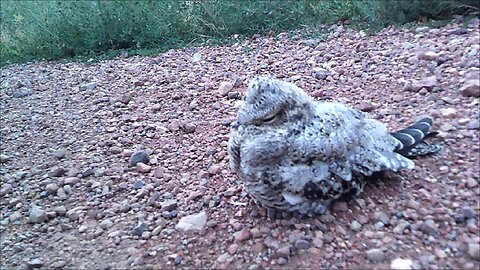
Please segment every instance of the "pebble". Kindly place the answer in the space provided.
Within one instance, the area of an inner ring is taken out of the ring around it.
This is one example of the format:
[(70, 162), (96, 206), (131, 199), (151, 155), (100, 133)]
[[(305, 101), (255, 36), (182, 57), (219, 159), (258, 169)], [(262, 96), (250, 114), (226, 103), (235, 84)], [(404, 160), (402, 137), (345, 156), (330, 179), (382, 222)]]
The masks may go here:
[(390, 265), (391, 270), (408, 270), (412, 269), (413, 263), (414, 262), (410, 259), (407, 259), (397, 258), (393, 260)]
[(3, 184), (0, 190), (0, 195), (5, 195), (13, 192), (13, 186), (11, 184), (7, 183), (6, 183), (4, 184)]
[(55, 194), (59, 188), (58, 185), (51, 183), (49, 184), (47, 184), (46, 188), (45, 188), (48, 193), (51, 194)]
[(141, 173), (147, 173), (151, 171), (152, 167), (141, 162), (138, 162), (136, 165), (136, 170)]
[(195, 62), (200, 62), (202, 59), (202, 57), (200, 53), (194, 53), (192, 57), (192, 61)]
[(135, 226), (132, 230), (132, 234), (134, 235), (141, 236), (145, 230), (146, 230), (147, 226), (145, 223), (141, 222), (139, 222), (137, 226)]
[(227, 261), (229, 258), (230, 260), (230, 255), (228, 253), (224, 253), (220, 255), (217, 259), (218, 262), (223, 263)]
[(177, 200), (175, 199), (169, 199), (161, 203), (161, 209), (164, 211), (172, 211), (176, 209), (177, 207)]
[(208, 171), (211, 175), (215, 175), (220, 173), (222, 169), (223, 168), (219, 165), (217, 164), (213, 164), (215, 165), (210, 166), (208, 170)]
[(21, 219), (22, 218), (22, 214), (20, 212), (16, 211), (12, 213), (9, 217), (10, 222), (15, 222)]
[(241, 229), (243, 230), (234, 233), (234, 236), (235, 242), (242, 242), (251, 238), (252, 236), (252, 234), (250, 230), (248, 229)]
[(234, 83), (230, 82), (222, 82), (218, 90), (221, 96), (227, 96), (230, 91), (234, 88)]
[(328, 70), (324, 69), (320, 69), (316, 71), (315, 72), (315, 78), (321, 80), (325, 80), (330, 74), (330, 72)]
[(296, 239), (294, 246), (296, 247), (294, 248), (301, 249), (309, 249), (311, 247), (311, 243), (308, 241), (304, 239), (298, 239), (297, 241)]
[(207, 215), (204, 211), (197, 214), (194, 214), (183, 217), (180, 219), (175, 228), (178, 230), (186, 232), (197, 231), (203, 229), (207, 221)]
[(131, 156), (129, 160), (130, 167), (131, 166), (135, 166), (140, 162), (146, 164), (150, 163), (149, 162), (149, 156), (147, 152), (143, 150), (138, 150), (140, 151), (135, 151)]
[(354, 220), (353, 220), (350, 225), (350, 227), (353, 231), (357, 231), (357, 232), (361, 230), (362, 226), (358, 221)]
[(196, 126), (192, 123), (186, 123), (184, 127), (186, 133), (194, 133), (196, 130)]
[(52, 153), (53, 156), (59, 159), (61, 159), (65, 157), (66, 155), (66, 149), (59, 149), (53, 152)]
[(34, 258), (34, 259), (27, 261), (27, 266), (30, 268), (41, 268), (44, 264), (44, 262), (39, 258)]
[(44, 210), (37, 206), (32, 206), (32, 208), (30, 210), (28, 220), (29, 223), (41, 223), (47, 220), (48, 218), (46, 212)]
[(140, 180), (136, 180), (133, 184), (133, 189), (139, 190), (139, 189), (143, 188), (145, 184), (144, 182)]
[(384, 260), (385, 256), (384, 252), (381, 249), (375, 248), (367, 251), (366, 254), (368, 259), (374, 262), (381, 262)]
[(441, 109), (441, 112), (442, 116), (450, 118), (456, 117), (454, 116), (457, 114), (457, 110), (454, 108), (443, 108), (445, 109)]
[(284, 246), (283, 246), (277, 249), (276, 253), (278, 257), (282, 257), (287, 258), (290, 256), (290, 246), (286, 245)]
[(55, 167), (57, 168), (54, 168), (50, 171), (48, 175), (51, 177), (59, 177), (64, 176), (66, 172), (64, 168), (59, 167)]
[(474, 259), (478, 261), (479, 259), (480, 261), (480, 244), (478, 243), (469, 243), (467, 249), (468, 254)]
[(109, 219), (106, 219), (102, 221), (99, 226), (101, 226), (99, 227), (106, 230), (109, 229), (113, 226), (113, 222)]
[(84, 84), (79, 87), (79, 89), (83, 91), (86, 90), (92, 90), (96, 88), (97, 86), (97, 82), (89, 82), (91, 83)]
[(466, 82), (465, 83), (460, 89), (461, 94), (465, 97), (480, 97), (480, 82), (477, 80), (470, 80)]
[(468, 129), (480, 129), (480, 120), (476, 119), (468, 123), (465, 127)]
[(8, 156), (4, 154), (0, 154), (0, 163), (5, 163), (10, 160), (9, 156)]
[(73, 186), (79, 182), (79, 178), (75, 177), (68, 177), (64, 179), (64, 184), (67, 185)]
[(233, 255), (237, 252), (238, 248), (238, 245), (234, 243), (235, 244), (231, 244), (228, 248), (228, 253), (232, 255)]
[(467, 183), (466, 183), (468, 188), (473, 188), (477, 186), (478, 184), (477, 180), (476, 180), (473, 178), (469, 178), (467, 179)]
[(424, 233), (432, 236), (436, 236), (438, 234), (435, 226), (435, 222), (432, 220), (427, 220), (421, 225), (419, 229)]

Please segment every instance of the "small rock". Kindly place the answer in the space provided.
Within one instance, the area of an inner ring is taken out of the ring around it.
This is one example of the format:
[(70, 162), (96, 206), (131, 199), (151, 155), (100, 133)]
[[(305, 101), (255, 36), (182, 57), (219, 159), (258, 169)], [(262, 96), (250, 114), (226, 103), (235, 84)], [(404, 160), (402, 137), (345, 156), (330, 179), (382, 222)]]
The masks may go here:
[(138, 150), (140, 151), (135, 151), (131, 156), (129, 162), (130, 166), (135, 166), (140, 162), (146, 164), (150, 163), (149, 162), (149, 156), (147, 152), (143, 150)]
[(218, 90), (221, 95), (223, 96), (227, 96), (230, 91), (234, 88), (234, 84), (231, 82), (222, 82)]
[(102, 221), (99, 226), (101, 226), (99, 227), (106, 230), (112, 227), (113, 226), (113, 222), (109, 219), (106, 219)]
[(59, 159), (61, 159), (65, 157), (66, 155), (66, 150), (64, 149), (59, 149), (53, 152), (52, 153), (53, 156)]
[(49, 172), (48, 176), (49, 175), (51, 177), (59, 177), (64, 176), (66, 172), (64, 168), (58, 167), (57, 167), (53, 169)]
[(75, 177), (69, 177), (64, 179), (64, 184), (67, 185), (73, 186), (74, 185), (78, 183), (79, 182), (79, 178)]
[(136, 165), (136, 170), (141, 173), (147, 173), (151, 171), (152, 167), (141, 162), (138, 162)]
[(97, 82), (89, 82), (91, 83), (84, 84), (80, 86), (80, 90), (84, 91), (85, 90), (92, 90), (96, 88), (97, 86)]
[(186, 133), (194, 133), (196, 130), (196, 126), (194, 124), (190, 123), (186, 123), (184, 127)]
[(457, 129), (451, 124), (449, 123), (445, 123), (441, 125), (440, 128), (441, 131), (446, 132), (453, 131)]
[(357, 231), (357, 232), (361, 230), (362, 226), (358, 221), (354, 220), (353, 220), (350, 225), (350, 227), (353, 231)]
[(231, 256), (227, 253), (223, 253), (225, 254), (220, 255), (217, 259), (218, 262), (223, 263), (227, 261), (230, 257)]
[(120, 154), (124, 151), (123, 150), (121, 147), (115, 146), (111, 146), (113, 147), (110, 147), (109, 151), (113, 154)]
[(176, 209), (177, 207), (177, 200), (175, 199), (169, 199), (161, 203), (161, 209), (164, 211), (172, 211)]
[(203, 229), (205, 225), (207, 220), (207, 215), (204, 211), (197, 214), (189, 215), (181, 218), (179, 222), (177, 223), (176, 228), (178, 230), (186, 232), (195, 231)]
[(416, 33), (420, 33), (427, 32), (430, 28), (426, 26), (422, 26), (424, 27), (417, 27), (415, 30)]
[(236, 244), (231, 244), (228, 248), (228, 250), (229, 254), (233, 255), (237, 252), (238, 248), (238, 245)]
[(460, 89), (461, 94), (466, 97), (480, 97), (480, 81), (476, 80), (468, 80), (470, 81), (466, 81), (465, 83)]
[(480, 129), (480, 121), (478, 119), (474, 119), (476, 120), (473, 120), (466, 125), (465, 127), (468, 129)]
[(13, 192), (13, 186), (11, 184), (7, 183), (6, 183), (4, 184), (3, 184), (0, 190), (0, 195), (5, 195)]
[(424, 52), (419, 55), (419, 59), (424, 60), (430, 61), (434, 61), (441, 55), (432, 51), (427, 51), (425, 52)]
[(300, 239), (296, 240), (294, 245), (295, 247), (296, 248), (300, 250), (301, 249), (306, 249), (310, 248), (311, 245), (309, 241), (303, 239)]
[(413, 82), (412, 87), (412, 91), (418, 92), (420, 89), (424, 88), (429, 91), (433, 89), (438, 83), (436, 76), (430, 76), (428, 77), (421, 79), (423, 80)]
[(279, 266), (280, 265), (284, 265), (288, 262), (287, 259), (283, 258), (285, 257), (280, 257), (277, 262)]
[(143, 188), (144, 184), (145, 185), (143, 181), (139, 180), (136, 180), (133, 184), (133, 189), (139, 190), (139, 189)]
[(333, 213), (334, 212), (344, 212), (348, 211), (348, 206), (346, 202), (340, 201), (336, 201), (332, 206)]
[(385, 256), (384, 252), (380, 249), (374, 248), (375, 249), (371, 249), (366, 252), (367, 258), (373, 262), (380, 262), (384, 260)]
[(480, 260), (480, 244), (478, 243), (469, 243), (468, 246), (468, 253), (472, 258), (476, 260)]
[(9, 157), (8, 156), (4, 154), (0, 154), (0, 163), (7, 163), (5, 162), (9, 161)]
[(53, 183), (49, 183), (51, 184), (47, 184), (46, 188), (45, 188), (48, 193), (51, 194), (55, 194), (59, 188), (58, 185), (57, 185)]
[(44, 210), (37, 206), (33, 206), (30, 210), (28, 220), (29, 223), (41, 223), (47, 220), (48, 218), (46, 212)]
[(128, 95), (125, 95), (121, 96), (118, 100), (118, 102), (123, 103), (121, 104), (127, 105), (132, 99), (132, 97)]
[(20, 220), (22, 218), (22, 214), (20, 212), (16, 211), (12, 213), (9, 217), (10, 222), (14, 222)]
[(278, 257), (282, 257), (287, 258), (290, 256), (290, 246), (286, 245), (282, 247), (277, 249), (276, 253)]
[(180, 123), (177, 121), (175, 120), (173, 121), (167, 125), (167, 129), (172, 132), (175, 132), (180, 130)]
[(242, 242), (251, 238), (252, 236), (252, 235), (249, 229), (244, 229), (240, 231), (234, 233), (235, 242)]
[(391, 270), (408, 270), (412, 269), (413, 261), (409, 259), (407, 259), (397, 258), (393, 260), (390, 265)]
[(202, 57), (200, 53), (194, 53), (192, 57), (192, 61), (195, 62), (200, 62), (202, 59)]
[(376, 107), (375, 104), (374, 104), (371, 102), (362, 101), (358, 107), (358, 109), (364, 112), (369, 112), (373, 111)]
[(215, 164), (211, 166), (210, 166), (208, 170), (208, 171), (211, 175), (215, 175), (220, 173), (222, 169), (220, 165), (216, 164)]
[(330, 74), (330, 72), (328, 70), (324, 69), (320, 69), (316, 71), (315, 72), (315, 78), (321, 80), (325, 80)]
[(27, 261), (27, 266), (30, 268), (39, 268), (43, 266), (44, 264), (44, 262), (39, 258), (34, 258), (34, 259)]
[(441, 112), (442, 116), (450, 118), (455, 117), (455, 116), (457, 112), (455, 108), (445, 108), (441, 110)]
[(422, 224), (419, 229), (424, 233), (432, 236), (436, 236), (438, 234), (435, 226), (435, 222), (432, 220), (428, 220)]
[(446, 258), (447, 256), (447, 254), (441, 249), (436, 248), (434, 252), (437, 257), (440, 258)]
[(145, 230), (146, 230), (147, 226), (145, 223), (141, 222), (139, 222), (139, 224), (135, 227), (132, 229), (132, 234), (134, 235), (141, 236)]
[(469, 178), (467, 179), (467, 183), (466, 183), (468, 188), (473, 188), (477, 186), (478, 184), (477, 180), (476, 180), (473, 178)]

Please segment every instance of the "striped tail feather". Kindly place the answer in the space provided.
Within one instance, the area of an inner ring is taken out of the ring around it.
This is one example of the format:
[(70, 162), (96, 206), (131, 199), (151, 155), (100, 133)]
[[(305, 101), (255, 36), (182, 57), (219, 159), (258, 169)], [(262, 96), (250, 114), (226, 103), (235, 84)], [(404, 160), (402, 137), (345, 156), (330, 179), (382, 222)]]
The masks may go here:
[(397, 139), (398, 143), (395, 152), (402, 155), (406, 157), (413, 157), (427, 155), (432, 154), (439, 151), (442, 148), (438, 145), (433, 144), (429, 144), (423, 140), (425, 139), (434, 136), (438, 133), (436, 132), (430, 132), (433, 123), (433, 119), (429, 117), (426, 117), (421, 119), (415, 123), (411, 126), (401, 130), (394, 132), (390, 133), (393, 137)]

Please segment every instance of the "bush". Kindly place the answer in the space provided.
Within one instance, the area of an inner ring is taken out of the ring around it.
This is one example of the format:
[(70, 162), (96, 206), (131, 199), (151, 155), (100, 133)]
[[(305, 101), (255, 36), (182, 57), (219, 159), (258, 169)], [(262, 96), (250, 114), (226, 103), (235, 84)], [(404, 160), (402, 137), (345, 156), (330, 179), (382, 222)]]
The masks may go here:
[(107, 0), (73, 1), (48, 0), (40, 1), (10, 1), (2, 0), (0, 17), (1, 36), (0, 55), (2, 65), (11, 62), (19, 62), (42, 58), (53, 59), (103, 52), (116, 49), (169, 48), (183, 46), (193, 41), (209, 39), (223, 40), (233, 34), (245, 36), (260, 33), (291, 30), (304, 26), (314, 26), (348, 20), (355, 26), (378, 29), (390, 24), (403, 24), (423, 17), (436, 19), (447, 18), (453, 14), (478, 9), (479, 5), (477, 0), (452, 0), (448, 1), (428, 0), (401, 1), (379, 0), (330, 0), (326, 1), (298, 0), (291, 1), (217, 0), (202, 1), (198, 0), (171, 0), (113, 1)]

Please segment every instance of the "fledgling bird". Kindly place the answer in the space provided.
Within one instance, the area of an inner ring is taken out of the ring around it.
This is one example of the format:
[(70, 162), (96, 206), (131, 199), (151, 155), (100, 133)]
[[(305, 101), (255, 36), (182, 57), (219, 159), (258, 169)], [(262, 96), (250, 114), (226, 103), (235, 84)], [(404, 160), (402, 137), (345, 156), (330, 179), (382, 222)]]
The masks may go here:
[(414, 162), (408, 158), (434, 153), (440, 150), (439, 146), (426, 143), (422, 139), (434, 134), (430, 132), (432, 119), (428, 117), (420, 120), (410, 127), (390, 134), (385, 125), (375, 120), (367, 118), (364, 113), (339, 103), (315, 101), (301, 89), (293, 84), (268, 77), (259, 77), (250, 82), (244, 103), (238, 112), (236, 121), (231, 128), (228, 150), (230, 167), (244, 183), (247, 191), (253, 198), (256, 203), (270, 211), (285, 211), (311, 215), (324, 213), (331, 202), (346, 194), (359, 194), (363, 189), (368, 177), (377, 172), (414, 169)]

